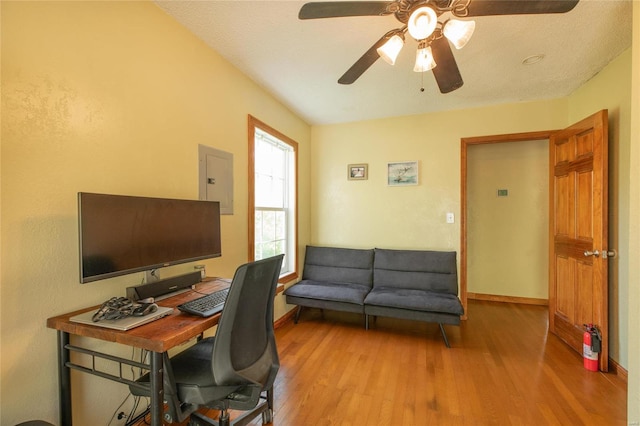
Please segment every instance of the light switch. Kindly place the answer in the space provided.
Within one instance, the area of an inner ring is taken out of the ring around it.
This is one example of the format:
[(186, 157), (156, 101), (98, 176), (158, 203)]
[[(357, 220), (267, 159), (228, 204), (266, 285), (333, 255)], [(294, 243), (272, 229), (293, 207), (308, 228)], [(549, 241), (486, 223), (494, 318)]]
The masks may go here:
[(453, 224), (455, 222), (454, 213), (450, 212), (446, 214), (446, 222), (450, 224)]

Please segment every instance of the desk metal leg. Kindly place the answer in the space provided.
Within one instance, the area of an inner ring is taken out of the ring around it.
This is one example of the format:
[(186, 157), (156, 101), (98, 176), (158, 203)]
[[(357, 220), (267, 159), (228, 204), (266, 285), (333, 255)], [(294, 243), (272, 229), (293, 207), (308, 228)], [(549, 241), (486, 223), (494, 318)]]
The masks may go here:
[(163, 413), (164, 409), (163, 369), (163, 353), (151, 352), (151, 358), (150, 362), (151, 368), (150, 375), (151, 397), (151, 405), (150, 409), (151, 415), (151, 426), (162, 426)]
[(58, 331), (58, 364), (59, 398), (59, 417), (61, 426), (72, 426), (71, 388), (70, 368), (67, 367), (67, 364), (70, 360), (70, 353), (66, 346), (69, 344), (69, 334), (66, 332)]

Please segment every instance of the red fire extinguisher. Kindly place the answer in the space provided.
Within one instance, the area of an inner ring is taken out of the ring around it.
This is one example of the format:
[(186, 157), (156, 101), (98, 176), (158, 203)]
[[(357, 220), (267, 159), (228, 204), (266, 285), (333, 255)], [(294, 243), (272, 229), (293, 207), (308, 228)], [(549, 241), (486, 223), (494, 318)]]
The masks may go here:
[(583, 337), (583, 356), (584, 368), (590, 371), (599, 371), (599, 365), (598, 360), (601, 349), (601, 336), (597, 327), (592, 324), (584, 324), (585, 330)]

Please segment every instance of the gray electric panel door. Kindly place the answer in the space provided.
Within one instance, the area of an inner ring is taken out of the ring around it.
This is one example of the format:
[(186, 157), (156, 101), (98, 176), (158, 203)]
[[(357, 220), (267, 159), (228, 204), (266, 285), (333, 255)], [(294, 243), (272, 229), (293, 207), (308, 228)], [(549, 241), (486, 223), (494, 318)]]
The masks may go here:
[(202, 200), (215, 201), (220, 201), (221, 214), (233, 214), (233, 154), (202, 145), (199, 145), (199, 197)]

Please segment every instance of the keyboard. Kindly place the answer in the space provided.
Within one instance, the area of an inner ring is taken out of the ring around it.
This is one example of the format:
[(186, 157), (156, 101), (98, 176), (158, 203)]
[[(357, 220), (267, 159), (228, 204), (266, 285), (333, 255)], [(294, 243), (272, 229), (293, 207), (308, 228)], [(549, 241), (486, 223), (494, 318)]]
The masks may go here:
[(224, 303), (228, 294), (229, 289), (226, 288), (187, 302), (177, 306), (180, 311), (187, 313), (204, 317), (208, 317), (216, 314), (222, 311), (224, 306)]

